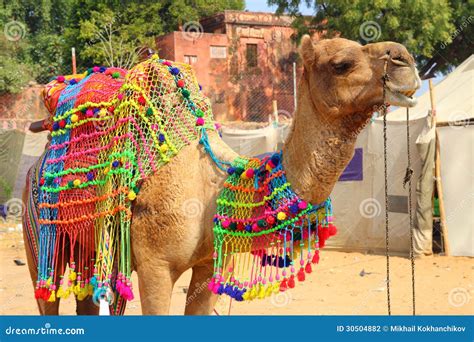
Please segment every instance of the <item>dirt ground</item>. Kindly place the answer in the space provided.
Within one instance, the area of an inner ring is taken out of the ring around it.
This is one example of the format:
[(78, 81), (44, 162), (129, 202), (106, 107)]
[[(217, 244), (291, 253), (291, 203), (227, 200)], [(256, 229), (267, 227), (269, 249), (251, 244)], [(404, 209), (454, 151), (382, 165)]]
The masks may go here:
[[(231, 306), (230, 315), (383, 315), (387, 314), (386, 301), (385, 271), (386, 265), (385, 257), (381, 255), (369, 255), (332, 251), (323, 251), (320, 263), (315, 267), (304, 283), (297, 284), (295, 289), (266, 299), (249, 302), (231, 302), (226, 298), (221, 298), (216, 307), (217, 314), (227, 315)], [(416, 297), (417, 313), (421, 315), (461, 315), (474, 314), (474, 264), (472, 258), (458, 257), (432, 256), (416, 260)], [(13, 260), (18, 259), (26, 262), (24, 247), (20, 229), (22, 225), (11, 225), (0, 227), (0, 315), (38, 315), (27, 265), (17, 266)], [(392, 313), (396, 315), (411, 315), (411, 275), (409, 258), (391, 257), (391, 291)], [(170, 313), (174, 315), (183, 315), (187, 288), (192, 273), (188, 271), (179, 279), (174, 288)], [(75, 301), (70, 297), (61, 303), (60, 314), (75, 314)], [(127, 305), (126, 315), (141, 315), (139, 296), (137, 292), (137, 298)], [(135, 274), (133, 279), (136, 289), (138, 281)]]

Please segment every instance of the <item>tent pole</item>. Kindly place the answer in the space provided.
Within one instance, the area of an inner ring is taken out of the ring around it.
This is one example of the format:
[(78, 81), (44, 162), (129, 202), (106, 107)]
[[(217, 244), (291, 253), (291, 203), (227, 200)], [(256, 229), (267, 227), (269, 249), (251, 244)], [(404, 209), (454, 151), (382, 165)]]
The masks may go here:
[(438, 196), (440, 217), (441, 223), (441, 230), (443, 237), (443, 242), (445, 255), (448, 256), (450, 255), (450, 249), (448, 237), (448, 231), (446, 223), (446, 218), (444, 204), (442, 183), (441, 180), (440, 150), (439, 138), (438, 131), (436, 125), (436, 115), (434, 93), (433, 85), (431, 79), (429, 79), (429, 88), (431, 105), (432, 121), (432, 128), (434, 124), (435, 130), (435, 174), (436, 184)]

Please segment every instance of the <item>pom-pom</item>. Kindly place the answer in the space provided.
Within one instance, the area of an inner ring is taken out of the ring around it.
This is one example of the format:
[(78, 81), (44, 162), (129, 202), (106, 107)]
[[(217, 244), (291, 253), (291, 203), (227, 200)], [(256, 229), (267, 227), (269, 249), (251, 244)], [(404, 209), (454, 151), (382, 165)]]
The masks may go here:
[(164, 134), (160, 133), (158, 137), (159, 142), (161, 143), (165, 142), (165, 138)]
[(201, 109), (197, 109), (195, 112), (196, 116), (199, 117), (203, 117), (204, 115), (204, 113)]
[(277, 215), (277, 219), (281, 221), (285, 220), (287, 217), (286, 213), (282, 212), (279, 212)]
[[(181, 72), (180, 71), (178, 68), (174, 67), (171, 67), (173, 68), (169, 68), (171, 69), (169, 70), (172, 75), (177, 75)], [(165, 64), (164, 62), (163, 64)]]
[(113, 78), (116, 79), (120, 77), (120, 73), (118, 72), (113, 72), (112, 75)]
[(273, 225), (275, 222), (275, 217), (270, 215), (271, 216), (267, 216), (266, 219), (266, 220), (269, 225)]
[(59, 126), (60, 128), (64, 128), (66, 126), (66, 122), (64, 119), (59, 121)]
[(329, 224), (328, 230), (329, 236), (333, 236), (337, 234), (337, 229), (335, 225), (331, 224)]
[(284, 279), (283, 280), (280, 284), (280, 289), (279, 287), (280, 292), (285, 292), (288, 288), (287, 281), (288, 280)]
[(177, 81), (177, 86), (181, 88), (183, 88), (185, 84), (184, 80), (182, 79), (181, 79)]
[(127, 196), (130, 201), (134, 201), (135, 200), (137, 195), (136, 195), (135, 191), (131, 190), (128, 194), (128, 196)]
[(86, 112), (86, 116), (87, 118), (91, 118), (95, 115), (94, 114), (93, 110), (89, 108), (89, 110), (88, 108)]
[(200, 119), (199, 117), (196, 121), (196, 125), (199, 126), (203, 126), (204, 124), (204, 119), (200, 117)]
[(190, 94), (190, 91), (188, 89), (184, 89), (183, 87), (182, 91), (182, 95), (186, 98), (189, 98)]
[(247, 169), (245, 172), (246, 175), (249, 179), (254, 177), (255, 171), (253, 168), (249, 168), (251, 169)]
[(230, 225), (230, 221), (228, 220), (223, 220), (221, 224), (223, 228), (228, 228)]
[(95, 65), (92, 69), (94, 73), (96, 73), (100, 71), (100, 67), (96, 66)]
[(162, 153), (166, 153), (169, 149), (169, 146), (166, 144), (161, 144), (159, 148)]
[(77, 279), (77, 275), (76, 272), (72, 271), (71, 271), (69, 275), (69, 280), (71, 281), (75, 281)]
[(58, 81), (56, 82), (63, 83), (65, 81), (65, 77), (62, 75), (58, 76), (57, 76), (56, 80)]
[(252, 232), (252, 226), (250, 225), (246, 225), (245, 228), (246, 231), (248, 232)]
[(45, 178), (41, 178), (39, 182), (39, 183), (42, 187), (45, 183)]
[(312, 273), (312, 267), (310, 262), (308, 262), (305, 267), (305, 272), (309, 274)]
[(298, 204), (298, 208), (302, 210), (306, 209), (307, 207), (307, 202), (303, 201), (300, 201)]
[(312, 262), (314, 264), (318, 264), (319, 262), (320, 257), (319, 256), (319, 251), (315, 251), (315, 254), (313, 255)]
[(81, 182), (81, 180), (79, 179), (75, 179), (73, 182), (73, 186), (76, 187), (80, 186)]
[(101, 73), (105, 72), (107, 68), (102, 66), (102, 67), (99, 68), (99, 72), (101, 72)]
[(297, 277), (300, 282), (304, 281), (305, 279), (305, 272), (303, 267), (301, 267), (297, 274)]
[(149, 107), (146, 112), (146, 115), (149, 116), (153, 115), (153, 109), (150, 107)]
[(115, 168), (117, 168), (120, 164), (121, 163), (117, 160), (114, 160), (112, 163), (112, 167)]
[(230, 167), (227, 169), (227, 173), (230, 175), (231, 175), (235, 172), (235, 168), (234, 167)]
[(145, 105), (146, 103), (146, 101), (144, 97), (143, 96), (139, 96), (137, 100), (140, 105)]
[(117, 96), (118, 99), (121, 100), (123, 99), (124, 95), (123, 93), (119, 93)]
[(69, 81), (69, 85), (75, 85), (77, 83), (76, 79), (72, 79)]
[(74, 123), (78, 122), (79, 118), (77, 114), (72, 114), (71, 117), (71, 122)]

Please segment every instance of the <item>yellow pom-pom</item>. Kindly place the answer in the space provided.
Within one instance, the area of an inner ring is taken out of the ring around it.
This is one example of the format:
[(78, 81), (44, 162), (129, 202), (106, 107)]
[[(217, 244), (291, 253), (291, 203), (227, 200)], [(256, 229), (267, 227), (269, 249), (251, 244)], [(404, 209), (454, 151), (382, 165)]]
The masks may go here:
[(103, 117), (107, 115), (107, 110), (104, 108), (102, 108), (99, 112), (99, 116), (102, 117)]
[(65, 299), (67, 299), (71, 293), (71, 288), (68, 288), (67, 291), (66, 289), (62, 295), (62, 298)]
[(247, 175), (246, 176), (246, 172), (243, 172), (240, 177), (241, 179), (245, 180), (249, 179)]
[(54, 302), (56, 299), (55, 293), (54, 289), (51, 293), (50, 297), (48, 298), (48, 302)]
[(242, 297), (245, 301), (250, 300), (250, 292), (248, 291), (246, 291), (243, 295)]
[(72, 116), (71, 114), (71, 122), (74, 123), (78, 122), (79, 118), (77, 114), (73, 114)]
[(273, 291), (273, 286), (274, 285), (270, 284), (266, 287), (265, 294), (265, 296), (268, 297), (272, 295)]
[(167, 152), (169, 150), (169, 146), (166, 144), (162, 144), (160, 147), (160, 151), (163, 153)]
[(62, 286), (60, 286), (57, 292), (56, 296), (57, 298), (61, 298), (64, 297), (65, 293), (65, 292)]
[(153, 59), (159, 59), (159, 55), (155, 53), (156, 54), (154, 54), (150, 57)]
[(80, 179), (76, 179), (73, 181), (73, 185), (76, 187), (80, 186), (81, 182), (81, 181)]
[(273, 285), (273, 290), (272, 290), (274, 294), (278, 294), (280, 291), (280, 282), (278, 282)]
[(258, 298), (261, 299), (265, 298), (265, 293), (266, 295), (265, 288), (264, 286), (260, 286), (258, 292)]
[(253, 287), (251, 291), (250, 290), (250, 294), (249, 299), (252, 300), (256, 298), (257, 296), (257, 292), (256, 287)]
[(285, 220), (287, 216), (286, 213), (282, 212), (279, 212), (277, 215), (277, 219), (281, 221)]
[(69, 280), (74, 281), (77, 279), (77, 275), (76, 272), (72, 271), (71, 271), (69, 275)]
[(136, 194), (132, 189), (128, 194), (128, 199), (131, 201), (135, 200), (137, 195)]
[(103, 172), (106, 176), (108, 174), (110, 170), (109, 167), (105, 167), (103, 171)]
[(73, 289), (73, 292), (76, 296), (79, 295), (81, 288), (78, 282), (77, 284), (73, 286), (72, 291)]

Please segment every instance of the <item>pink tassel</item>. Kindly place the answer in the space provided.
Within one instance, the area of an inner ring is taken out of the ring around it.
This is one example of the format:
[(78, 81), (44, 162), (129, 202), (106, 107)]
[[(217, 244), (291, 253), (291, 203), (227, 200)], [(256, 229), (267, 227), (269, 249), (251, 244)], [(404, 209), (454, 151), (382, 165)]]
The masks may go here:
[(315, 251), (315, 253), (312, 259), (312, 263), (314, 264), (318, 264), (320, 259), (319, 255), (319, 251)]
[(311, 264), (312, 263), (308, 262), (305, 267), (305, 272), (309, 274), (313, 271), (312, 270)]
[(300, 282), (304, 281), (305, 279), (305, 274), (304, 269), (305, 268), (301, 267), (297, 274), (297, 277)]

